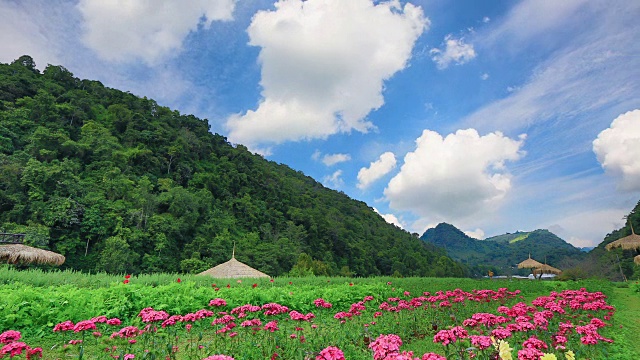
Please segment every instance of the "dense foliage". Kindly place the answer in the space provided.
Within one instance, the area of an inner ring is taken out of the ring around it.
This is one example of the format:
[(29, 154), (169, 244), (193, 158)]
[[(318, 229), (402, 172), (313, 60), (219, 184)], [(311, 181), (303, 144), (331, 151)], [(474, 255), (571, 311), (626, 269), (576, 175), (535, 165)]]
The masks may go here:
[[(460, 261), (469, 267), (474, 275), (486, 275), (490, 269), (495, 275), (510, 275), (518, 273), (517, 264), (531, 256), (538, 261), (547, 263), (555, 267), (565, 269), (576, 265), (581, 259), (585, 258), (585, 254), (577, 248), (566, 242), (547, 230), (537, 230), (530, 232), (519, 232), (512, 234), (506, 234), (482, 240), (473, 239), (452, 225), (441, 223), (434, 228), (428, 229), (421, 237), (424, 241), (444, 248), (453, 259)], [(530, 270), (520, 270), (520, 274), (528, 274)]]
[(54, 250), (65, 255), (67, 260), (63, 267), (86, 271), (129, 272), (199, 272), (229, 259), (235, 241), (237, 259), (271, 275), (287, 274), (296, 264), (296, 273), (323, 275), (368, 275), (463, 276), (462, 266), (446, 256), (444, 252), (387, 223), (364, 203), (352, 200), (343, 193), (327, 189), (311, 178), (284, 165), (268, 161), (241, 145), (233, 146), (223, 136), (210, 133), (207, 121), (160, 106), (153, 100), (105, 87), (98, 81), (80, 80), (62, 66), (47, 66), (41, 74), (30, 57), (24, 56), (10, 64), (0, 64), (0, 230), (25, 234), (29, 244)]

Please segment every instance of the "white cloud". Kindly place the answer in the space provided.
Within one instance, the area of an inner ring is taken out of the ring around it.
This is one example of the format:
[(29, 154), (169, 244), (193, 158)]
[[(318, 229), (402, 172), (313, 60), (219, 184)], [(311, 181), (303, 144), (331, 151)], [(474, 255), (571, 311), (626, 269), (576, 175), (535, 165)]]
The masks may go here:
[(338, 189), (344, 185), (344, 182), (341, 177), (343, 172), (341, 171), (343, 170), (337, 170), (332, 174), (324, 177), (323, 180), (323, 184), (328, 187), (330, 187), (334, 189)]
[(199, 26), (209, 27), (213, 21), (224, 20), (231, 20), (236, 0), (186, 0), (182, 1), (164, 0), (112, 0), (108, 1), (94, 0), (80, 0), (77, 7), (85, 20), (83, 42), (103, 59), (110, 61), (127, 62), (139, 59), (153, 65), (163, 58), (181, 50), (183, 40), (192, 31), (196, 31)]
[(540, 228), (547, 228), (555, 234), (566, 241), (577, 247), (587, 247), (596, 246), (603, 241), (605, 236), (609, 233), (625, 225), (624, 215), (628, 214), (629, 209), (610, 208), (594, 209), (591, 208), (586, 211), (577, 212), (568, 216), (561, 216), (557, 218), (557, 222), (551, 225), (541, 225)]
[(69, 28), (72, 22), (69, 18), (69, 7), (64, 4), (56, 4), (50, 7), (43, 7), (41, 2), (27, 1), (16, 2), (12, 1), (0, 1), (0, 14), (2, 14), (2, 21), (0, 21), (0, 62), (9, 63), (23, 55), (29, 55), (34, 59), (38, 68), (42, 70), (49, 64), (60, 64), (61, 55), (69, 51), (69, 44), (65, 47), (61, 44), (66, 41), (69, 34), (73, 29)]
[(464, 43), (464, 38), (456, 39), (450, 34), (445, 37), (445, 49), (443, 50), (436, 48), (430, 50), (430, 54), (432, 55), (432, 59), (437, 65), (439, 69), (445, 69), (452, 63), (460, 65), (469, 61), (476, 57), (476, 53), (472, 45)]
[(404, 227), (400, 220), (393, 214), (382, 214), (378, 209), (374, 208), (372, 209), (381, 216), (387, 223), (395, 225), (400, 228), (404, 229)]
[(371, 0), (282, 0), (275, 3), (275, 11), (259, 11), (254, 17), (248, 31), (251, 45), (260, 47), (259, 61), (262, 67), (262, 98), (257, 109), (228, 117), (227, 126), (231, 141), (247, 144), (264, 143), (278, 143), (318, 138), (323, 139), (338, 132), (367, 131), (374, 126), (364, 118), (369, 112), (383, 105), (383, 82), (406, 67), (415, 41), (428, 25), (421, 8), (408, 3), (401, 8), (398, 0), (374, 4)]
[(545, 32), (557, 30), (559, 28), (567, 25), (567, 19), (575, 19), (578, 11), (590, 1), (586, 0), (565, 0), (561, 1), (549, 0), (524, 0), (514, 6), (504, 19), (504, 21), (500, 21), (498, 26), (492, 30), (485, 40), (492, 43), (508, 42), (512, 41), (523, 43), (530, 41), (530, 39)]
[(516, 161), (524, 155), (520, 148), (523, 144), (524, 136), (517, 140), (510, 139), (499, 132), (490, 133), (481, 137), (475, 129), (459, 130), (443, 138), (440, 134), (429, 130), (424, 130), (421, 137), (416, 140), (416, 149), (405, 156), (400, 172), (389, 183), (384, 193), (393, 209), (411, 211), (419, 216), (446, 221), (461, 219), (480, 212), (488, 212), (505, 196), (511, 187), (511, 178), (505, 167), (505, 161)]
[(627, 191), (640, 191), (640, 108), (623, 114), (614, 119), (610, 127), (602, 131), (593, 142), (593, 150), (597, 156), (599, 162), (606, 172), (620, 178), (620, 188)]
[(483, 80), (486, 80), (490, 78), (488, 77), (490, 77), (488, 73), (484, 73), (479, 77)]
[(386, 152), (379, 156), (378, 160), (371, 162), (368, 168), (364, 167), (360, 169), (357, 176), (358, 180), (357, 188), (361, 189), (365, 189), (372, 183), (383, 176), (387, 174), (396, 167), (396, 159), (394, 154), (390, 152)]
[(331, 166), (339, 163), (344, 162), (351, 160), (351, 156), (348, 154), (337, 153), (339, 154), (325, 154), (322, 159), (322, 162), (327, 166)]
[(491, 21), (492, 20), (488, 17), (487, 16), (483, 17), (482, 21), (483, 23), (487, 23)]
[(481, 240), (485, 238), (485, 233), (482, 229), (478, 228), (474, 229), (476, 230), (472, 230), (464, 231), (465, 235), (475, 239)]

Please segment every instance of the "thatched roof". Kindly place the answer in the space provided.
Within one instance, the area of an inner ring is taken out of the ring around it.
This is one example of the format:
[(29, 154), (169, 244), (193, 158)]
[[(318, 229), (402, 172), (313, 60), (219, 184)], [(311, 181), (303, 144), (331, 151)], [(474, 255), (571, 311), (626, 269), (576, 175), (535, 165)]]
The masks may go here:
[(65, 262), (65, 256), (49, 251), (20, 244), (7, 244), (5, 245), (0, 245), (0, 261), (10, 263), (34, 263), (41, 264), (60, 265)]
[(634, 257), (634, 262), (638, 265), (640, 265), (640, 255), (638, 255)]
[(606, 250), (610, 250), (614, 248), (620, 247), (625, 250), (636, 249), (640, 248), (640, 235), (633, 233), (630, 235), (612, 242), (606, 245)]
[(529, 258), (525, 260), (518, 264), (518, 268), (538, 268), (543, 265), (543, 264), (531, 258), (530, 254), (529, 257)]
[(214, 278), (251, 278), (270, 277), (270, 276), (255, 269), (254, 269), (247, 265), (236, 260), (234, 256), (232, 259), (224, 263), (218, 265), (212, 268), (198, 274), (199, 275), (206, 275), (210, 276)]
[(558, 274), (562, 273), (562, 271), (549, 265), (545, 264), (544, 264), (539, 267), (534, 269), (533, 272), (535, 274), (554, 274), (558, 275)]

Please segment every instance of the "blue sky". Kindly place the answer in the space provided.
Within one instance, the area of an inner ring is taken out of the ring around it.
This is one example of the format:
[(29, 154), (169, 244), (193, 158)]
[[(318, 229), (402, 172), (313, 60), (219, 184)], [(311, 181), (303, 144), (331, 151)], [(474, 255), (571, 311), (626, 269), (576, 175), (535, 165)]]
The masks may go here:
[(0, 0), (0, 61), (7, 63), (26, 53), (33, 57), (41, 70), (49, 63), (66, 67), (78, 77), (100, 80), (107, 86), (153, 98), (163, 105), (208, 119), (212, 130), (274, 161), (288, 165), (375, 208), (386, 220), (418, 234), (444, 220), (477, 238), (544, 227), (577, 246), (595, 246), (609, 232), (625, 224), (623, 218), (640, 199), (640, 23), (640, 3), (636, 1), (539, 0), (505, 1), (238, 0), (138, 0), (20, 1)]

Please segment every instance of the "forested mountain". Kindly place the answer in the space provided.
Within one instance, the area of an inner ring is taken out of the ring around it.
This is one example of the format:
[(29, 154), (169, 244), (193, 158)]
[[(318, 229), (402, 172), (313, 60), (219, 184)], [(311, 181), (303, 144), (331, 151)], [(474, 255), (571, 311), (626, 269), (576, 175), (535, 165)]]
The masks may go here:
[(568, 272), (567, 276), (578, 278), (595, 277), (607, 278), (611, 280), (620, 281), (625, 277), (628, 279), (640, 279), (640, 266), (636, 266), (633, 261), (634, 256), (640, 255), (640, 250), (624, 250), (619, 248), (608, 251), (604, 248), (607, 244), (632, 234), (631, 223), (636, 234), (639, 234), (640, 224), (640, 200), (629, 214), (625, 226), (608, 234), (600, 244), (589, 252), (583, 261)]
[(27, 234), (25, 242), (62, 253), (68, 258), (63, 267), (87, 271), (130, 272), (180, 271), (197, 272), (228, 260), (235, 241), (237, 259), (271, 275), (286, 274), (297, 264), (296, 272), (321, 274), (463, 276), (463, 269), (442, 251), (387, 223), (364, 203), (351, 199), (343, 193), (330, 190), (306, 175), (251, 153), (242, 145), (232, 146), (223, 136), (210, 133), (207, 121), (160, 106), (153, 100), (105, 87), (98, 81), (80, 80), (62, 66), (48, 66), (41, 74), (30, 57), (24, 56), (10, 64), (0, 64), (0, 230)]
[(529, 254), (535, 259), (541, 262), (547, 261), (552, 266), (564, 269), (574, 266), (586, 256), (579, 249), (566, 242), (547, 230), (537, 230), (530, 232), (518, 232), (511, 234), (506, 234), (482, 240), (472, 239), (451, 224), (442, 223), (433, 228), (429, 229), (422, 235), (421, 239), (426, 242), (444, 248), (453, 259), (460, 261), (468, 266), (473, 275), (478, 276), (486, 275), (489, 270), (493, 271), (496, 275), (527, 274), (531, 270), (518, 270), (515, 265), (528, 258)]

